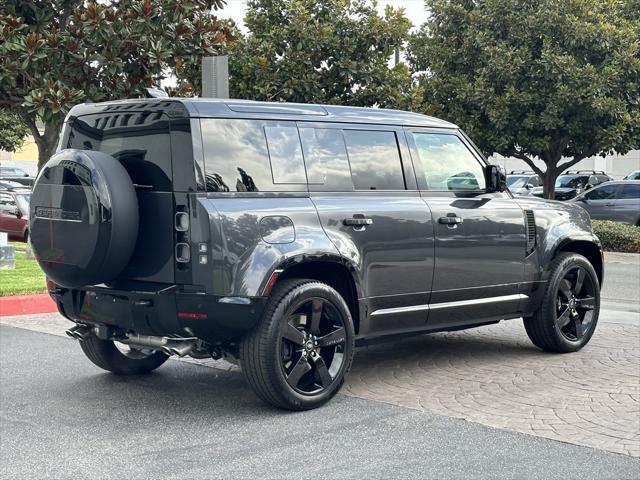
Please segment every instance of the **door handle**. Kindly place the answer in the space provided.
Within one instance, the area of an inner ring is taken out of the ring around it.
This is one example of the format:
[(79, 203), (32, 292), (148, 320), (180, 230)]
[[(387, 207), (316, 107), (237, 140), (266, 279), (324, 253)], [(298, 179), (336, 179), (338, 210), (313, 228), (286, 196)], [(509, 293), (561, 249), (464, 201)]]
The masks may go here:
[(450, 226), (454, 226), (463, 222), (463, 220), (461, 217), (453, 216), (446, 216), (444, 217), (440, 217), (437, 221), (441, 224), (445, 224)]
[(365, 226), (373, 224), (373, 219), (369, 218), (361, 217), (355, 217), (351, 218), (347, 218), (343, 219), (343, 224), (347, 226)]
[(606, 203), (605, 206), (613, 206), (616, 204), (613, 202), (608, 202), (610, 203)]

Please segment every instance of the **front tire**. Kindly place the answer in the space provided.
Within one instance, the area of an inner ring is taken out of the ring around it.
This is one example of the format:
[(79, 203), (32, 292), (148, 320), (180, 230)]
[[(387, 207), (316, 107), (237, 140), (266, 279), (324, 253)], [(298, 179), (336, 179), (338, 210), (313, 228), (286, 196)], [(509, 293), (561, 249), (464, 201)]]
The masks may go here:
[(528, 336), (536, 346), (546, 351), (561, 353), (578, 351), (588, 343), (595, 331), (598, 319), (600, 303), (600, 287), (598, 277), (591, 263), (583, 255), (567, 252), (559, 255), (552, 263), (550, 268), (551, 272), (540, 308), (533, 316), (524, 318), (524, 325)]
[(269, 299), (263, 316), (258, 326), (243, 339), (240, 348), (240, 358), (242, 369), (251, 387), (262, 400), (276, 407), (291, 410), (306, 410), (318, 407), (330, 400), (340, 389), (350, 368), (354, 351), (354, 332), (351, 314), (344, 300), (336, 290), (323, 283), (311, 280), (291, 279), (276, 285)]
[(154, 370), (166, 362), (169, 356), (163, 352), (149, 349), (139, 349), (130, 347), (123, 345), (119, 349), (113, 341), (99, 339), (98, 337), (91, 336), (80, 341), (81, 348), (87, 357), (97, 366), (118, 375), (132, 375), (145, 374)]

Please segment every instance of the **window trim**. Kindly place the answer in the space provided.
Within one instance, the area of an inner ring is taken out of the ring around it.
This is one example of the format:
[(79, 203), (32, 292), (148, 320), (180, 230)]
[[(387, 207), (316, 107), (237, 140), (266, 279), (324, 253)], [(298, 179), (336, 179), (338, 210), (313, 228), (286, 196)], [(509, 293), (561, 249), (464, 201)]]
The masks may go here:
[(449, 135), (455, 136), (469, 152), (473, 158), (477, 161), (481, 168), (484, 176), (485, 169), (488, 163), (480, 154), (473, 145), (469, 143), (467, 138), (460, 130), (416, 127), (404, 127), (406, 135), (414, 170), (419, 191), (423, 192), (438, 193), (451, 193), (471, 195), (475, 195), (487, 193), (486, 177), (485, 180), (485, 188), (474, 190), (464, 190), (434, 189), (428, 188), (424, 181), (423, 176), (419, 175), (416, 165), (421, 165), (421, 161), (417, 145), (412, 134), (426, 134)]

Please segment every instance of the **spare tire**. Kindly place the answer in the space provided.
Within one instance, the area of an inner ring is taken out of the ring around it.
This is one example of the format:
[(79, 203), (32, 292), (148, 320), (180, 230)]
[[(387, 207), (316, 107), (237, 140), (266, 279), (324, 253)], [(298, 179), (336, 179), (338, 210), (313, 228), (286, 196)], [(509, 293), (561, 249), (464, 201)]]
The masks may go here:
[(110, 155), (96, 151), (67, 149), (55, 154), (44, 166), (35, 182), (30, 203), (30, 231), (32, 246), (39, 264), (48, 277), (61, 286), (72, 288), (109, 282), (116, 278), (130, 261), (137, 240), (139, 219), (137, 196), (129, 175), (123, 166)]

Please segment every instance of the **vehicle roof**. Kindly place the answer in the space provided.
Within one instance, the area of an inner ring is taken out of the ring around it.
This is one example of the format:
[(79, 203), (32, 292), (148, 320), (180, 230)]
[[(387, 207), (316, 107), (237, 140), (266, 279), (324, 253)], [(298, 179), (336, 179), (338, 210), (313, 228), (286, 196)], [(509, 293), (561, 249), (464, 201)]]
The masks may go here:
[(604, 182), (597, 185), (595, 188), (597, 188), (604, 185), (619, 184), (633, 184), (635, 185), (640, 184), (640, 180), (612, 180), (610, 181)]
[(314, 122), (324, 122), (376, 124), (457, 129), (456, 125), (447, 121), (417, 113), (391, 109), (276, 102), (263, 102), (246, 100), (195, 98), (146, 98), (144, 99), (133, 99), (99, 103), (86, 103), (75, 106), (69, 113), (70, 117), (99, 113), (145, 111), (162, 111), (173, 117), (212, 118), (272, 118), (278, 120), (290, 120)]

